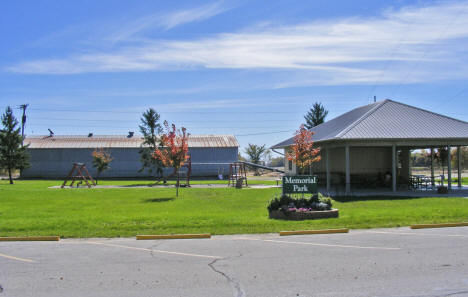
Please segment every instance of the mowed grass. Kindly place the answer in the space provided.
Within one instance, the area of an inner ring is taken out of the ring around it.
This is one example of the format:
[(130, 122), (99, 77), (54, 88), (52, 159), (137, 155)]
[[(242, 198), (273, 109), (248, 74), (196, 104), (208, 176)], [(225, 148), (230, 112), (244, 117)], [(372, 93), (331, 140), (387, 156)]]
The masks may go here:
[(272, 196), (279, 193), (281, 189), (235, 189), (231, 188), (189, 189), (181, 188), (179, 197), (175, 197), (175, 189), (171, 188), (49, 189), (49, 186), (59, 185), (61, 181), (16, 181), (15, 185), (8, 185), (7, 181), (0, 181), (0, 236), (57, 235), (64, 237), (125, 237), (143, 234), (211, 233), (218, 234), (255, 233), (276, 232), (284, 230), (339, 228), (364, 228), (405, 226), (416, 223), (434, 223), (466, 221), (468, 216), (468, 199), (460, 198), (414, 198), (410, 199), (374, 198), (335, 201), (334, 207), (340, 209), (340, 217), (335, 219), (310, 220), (306, 221), (283, 221), (269, 219), (266, 206)]
[[(468, 177), (462, 177), (461, 179), (461, 183), (464, 185), (468, 185)], [(454, 178), (452, 178), (452, 184), (456, 185), (458, 182), (458, 178), (456, 177)], [(447, 185), (448, 181), (448, 179), (445, 179), (444, 182), (445, 185)]]

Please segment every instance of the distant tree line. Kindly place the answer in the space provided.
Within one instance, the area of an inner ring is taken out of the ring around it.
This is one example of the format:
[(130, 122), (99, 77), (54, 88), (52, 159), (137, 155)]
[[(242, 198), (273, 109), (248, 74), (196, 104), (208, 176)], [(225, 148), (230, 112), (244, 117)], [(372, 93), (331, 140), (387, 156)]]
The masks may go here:
[[(412, 152), (411, 159), (411, 165), (414, 167), (425, 167), (429, 168), (431, 165), (431, 155), (429, 150), (419, 150), (421, 151)], [(446, 147), (434, 148), (434, 165), (445, 168), (448, 164), (447, 165), (448, 157), (448, 152)], [(468, 168), (468, 147), (461, 147), (461, 164), (464, 169)], [(451, 164), (452, 168), (457, 168), (458, 164), (458, 155), (456, 147), (452, 147), (451, 152)]]

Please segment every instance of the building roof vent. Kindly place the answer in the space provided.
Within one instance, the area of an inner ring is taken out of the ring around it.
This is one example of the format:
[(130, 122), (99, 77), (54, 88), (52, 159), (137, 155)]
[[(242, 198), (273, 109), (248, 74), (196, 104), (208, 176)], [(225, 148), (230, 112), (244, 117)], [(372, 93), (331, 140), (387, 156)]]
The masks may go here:
[(133, 131), (129, 131), (128, 134), (128, 136), (126, 137), (130, 138), (134, 136), (134, 132)]
[(49, 136), (52, 137), (54, 136), (54, 133), (49, 127), (48, 130), (50, 134)]
[(88, 136), (88, 137), (92, 137), (93, 135), (93, 133), (89, 133)]

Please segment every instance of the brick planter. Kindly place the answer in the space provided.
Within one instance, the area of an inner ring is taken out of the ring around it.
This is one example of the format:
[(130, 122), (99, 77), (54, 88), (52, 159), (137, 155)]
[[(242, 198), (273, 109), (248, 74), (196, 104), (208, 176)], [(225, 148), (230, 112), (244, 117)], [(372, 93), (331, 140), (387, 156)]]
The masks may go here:
[(269, 212), (269, 218), (273, 219), (292, 220), (305, 220), (314, 219), (333, 218), (337, 218), (339, 214), (338, 209), (330, 209), (332, 210), (320, 211), (297, 212), (290, 212), (288, 211), (284, 212), (280, 210), (273, 211)]

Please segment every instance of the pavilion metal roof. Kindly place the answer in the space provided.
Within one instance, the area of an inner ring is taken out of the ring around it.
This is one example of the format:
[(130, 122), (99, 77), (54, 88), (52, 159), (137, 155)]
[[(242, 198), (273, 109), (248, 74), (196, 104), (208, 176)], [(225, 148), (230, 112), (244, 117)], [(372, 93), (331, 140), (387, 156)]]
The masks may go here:
[[(426, 139), (455, 139), (459, 138), (468, 139), (468, 123), (439, 114), (391, 100), (387, 99), (375, 103), (359, 107), (315, 127), (311, 130), (315, 133), (312, 139), (316, 142), (321, 142), (335, 140), (389, 140), (396, 139), (400, 140), (405, 139), (421, 140)], [(292, 145), (294, 141), (293, 137), (273, 146), (272, 148), (283, 148)]]
[[(137, 135), (130, 137), (122, 135), (94, 135), (90, 137), (79, 135), (64, 135), (62, 136), (31, 136), (26, 138), (24, 143), (29, 145), (28, 149), (42, 149), (65, 148), (139, 148), (143, 142), (143, 138)], [(238, 147), (239, 145), (234, 135), (190, 135), (188, 142), (189, 147), (194, 148), (210, 148), (233, 147)]]

